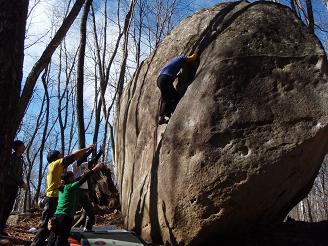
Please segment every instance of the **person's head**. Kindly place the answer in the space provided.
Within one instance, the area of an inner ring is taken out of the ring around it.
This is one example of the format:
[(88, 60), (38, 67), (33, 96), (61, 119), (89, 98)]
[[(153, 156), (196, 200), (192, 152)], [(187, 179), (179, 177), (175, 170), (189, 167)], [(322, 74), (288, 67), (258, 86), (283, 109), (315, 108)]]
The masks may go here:
[(74, 173), (72, 171), (68, 171), (64, 173), (63, 173), (61, 177), (61, 179), (63, 182), (63, 184), (67, 184), (71, 183), (75, 180)]
[(21, 155), (23, 154), (25, 150), (25, 146), (23, 142), (19, 140), (15, 140), (13, 143), (12, 149), (13, 149), (16, 154), (20, 156)]
[(62, 153), (61, 155), (60, 151), (56, 150), (52, 150), (48, 152), (47, 159), (48, 163), (54, 162), (55, 161), (61, 158), (62, 158)]
[(61, 186), (59, 187), (59, 191), (63, 191), (64, 189), (64, 185), (69, 184), (73, 182), (74, 182), (75, 178), (74, 173), (71, 171), (66, 171), (68, 172), (64, 172), (61, 177)]

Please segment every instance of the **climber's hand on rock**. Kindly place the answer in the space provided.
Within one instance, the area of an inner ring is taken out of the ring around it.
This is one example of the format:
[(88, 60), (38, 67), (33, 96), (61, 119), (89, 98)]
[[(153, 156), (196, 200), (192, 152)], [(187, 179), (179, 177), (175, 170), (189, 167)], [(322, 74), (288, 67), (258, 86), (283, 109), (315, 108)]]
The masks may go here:
[(193, 61), (197, 60), (198, 56), (197, 53), (193, 53), (192, 55), (187, 57), (187, 61), (189, 62), (193, 62)]

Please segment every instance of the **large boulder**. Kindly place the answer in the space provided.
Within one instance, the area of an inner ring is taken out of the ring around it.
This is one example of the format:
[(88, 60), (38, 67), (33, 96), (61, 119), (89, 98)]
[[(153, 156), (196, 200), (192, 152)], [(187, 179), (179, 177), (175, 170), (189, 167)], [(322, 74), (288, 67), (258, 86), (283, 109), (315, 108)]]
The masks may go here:
[[(116, 124), (116, 137), (115, 160), (125, 226), (141, 235), (145, 241), (159, 244), (188, 245), (205, 245), (218, 237), (261, 223), (272, 223), (282, 221), (286, 215), (309, 191), (328, 148), (328, 101), (327, 64), (325, 52), (318, 39), (312, 35), (290, 9), (279, 4), (261, 1), (253, 3), (241, 2), (219, 4), (210, 9), (202, 10), (181, 22), (140, 67), (126, 88), (122, 97)], [(162, 66), (171, 58), (182, 53), (190, 53), (195, 50), (200, 53), (199, 61), (185, 69), (181, 80), (177, 86), (183, 95), (168, 125), (157, 126), (160, 101), (160, 92), (156, 85), (156, 78)]]

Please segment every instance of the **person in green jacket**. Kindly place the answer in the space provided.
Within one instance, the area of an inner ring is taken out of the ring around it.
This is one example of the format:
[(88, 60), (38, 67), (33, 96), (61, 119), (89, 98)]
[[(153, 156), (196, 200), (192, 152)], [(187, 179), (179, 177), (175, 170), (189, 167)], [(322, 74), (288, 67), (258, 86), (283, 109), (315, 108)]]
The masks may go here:
[(68, 238), (70, 233), (78, 200), (78, 190), (81, 185), (97, 170), (106, 166), (102, 163), (99, 163), (92, 168), (93, 169), (85, 173), (77, 180), (75, 180), (74, 173), (70, 171), (67, 172), (62, 175), (62, 185), (59, 189), (58, 205), (55, 214), (54, 229), (52, 229), (50, 236), (48, 239), (48, 246), (69, 246)]

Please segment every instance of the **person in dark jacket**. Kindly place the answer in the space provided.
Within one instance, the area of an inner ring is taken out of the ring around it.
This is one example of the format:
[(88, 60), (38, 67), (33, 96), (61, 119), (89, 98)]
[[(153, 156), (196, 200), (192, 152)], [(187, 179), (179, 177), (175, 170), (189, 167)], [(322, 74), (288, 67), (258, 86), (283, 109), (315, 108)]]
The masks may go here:
[(190, 56), (183, 56), (183, 55), (175, 57), (168, 62), (161, 70), (157, 79), (157, 85), (161, 92), (161, 103), (159, 119), (158, 124), (165, 124), (169, 121), (165, 117), (170, 118), (176, 107), (180, 99), (180, 97), (178, 93), (174, 87), (173, 83), (182, 67), (187, 62), (194, 62), (197, 58), (197, 54), (195, 53)]
[[(42, 221), (37, 233), (31, 245), (32, 246), (45, 246), (45, 241), (48, 237), (50, 233), (47, 227), (49, 219), (53, 217), (58, 203), (58, 198), (59, 188), (61, 184), (61, 176), (64, 172), (67, 167), (76, 161), (91, 153), (95, 146), (96, 145), (92, 145), (88, 147), (77, 151), (71, 154), (64, 157), (59, 151), (53, 150), (48, 153), (47, 159), (49, 163), (48, 168), (47, 178), (46, 203), (42, 216)], [(83, 161), (81, 159), (81, 164)]]
[(78, 192), (80, 186), (97, 170), (106, 166), (102, 163), (99, 163), (89, 171), (85, 173), (81, 176), (79, 180), (75, 180), (74, 173), (69, 171), (62, 175), (62, 185), (59, 190), (59, 196), (58, 205), (55, 214), (55, 218), (54, 229), (52, 229), (50, 236), (48, 240), (48, 246), (69, 246), (68, 238), (72, 225), (73, 219), (78, 201)]
[(8, 218), (13, 208), (14, 204), (19, 188), (25, 189), (26, 185), (23, 179), (23, 160), (22, 155), (25, 151), (25, 146), (23, 142), (19, 140), (15, 140), (13, 144), (13, 149), (14, 151), (11, 156), (9, 165), (7, 166), (6, 170), (4, 170), (0, 185), (0, 234), (7, 236), (8, 234), (4, 231), (6, 224)]

